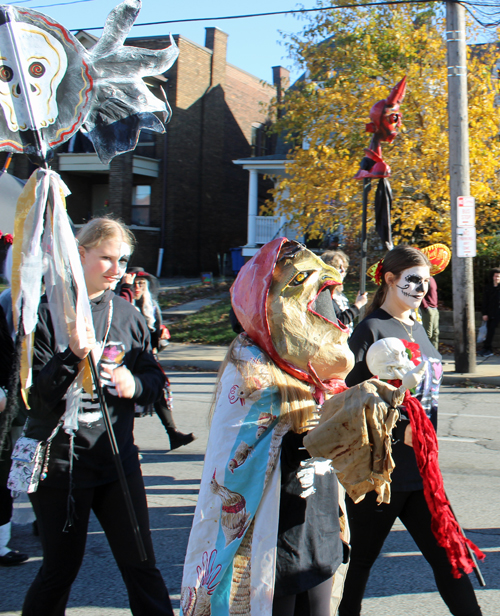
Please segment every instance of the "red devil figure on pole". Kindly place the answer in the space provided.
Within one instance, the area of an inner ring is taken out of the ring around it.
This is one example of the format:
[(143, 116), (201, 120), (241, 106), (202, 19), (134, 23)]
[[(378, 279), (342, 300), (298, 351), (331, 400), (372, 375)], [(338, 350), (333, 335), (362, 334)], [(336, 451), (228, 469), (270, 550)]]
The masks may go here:
[(380, 237), (389, 250), (393, 247), (391, 229), (390, 216), (392, 201), (392, 193), (390, 185), (387, 179), (391, 172), (389, 165), (382, 158), (381, 142), (392, 143), (397, 135), (397, 129), (402, 125), (402, 115), (399, 110), (406, 91), (406, 77), (404, 77), (392, 90), (387, 98), (374, 104), (370, 111), (371, 122), (366, 125), (366, 131), (372, 133), (373, 136), (361, 162), (360, 168), (354, 179), (363, 179), (363, 201), (361, 267), (361, 277), (360, 292), (365, 293), (367, 242), (367, 205), (368, 195), (371, 189), (371, 178), (380, 178), (375, 197), (376, 229)]

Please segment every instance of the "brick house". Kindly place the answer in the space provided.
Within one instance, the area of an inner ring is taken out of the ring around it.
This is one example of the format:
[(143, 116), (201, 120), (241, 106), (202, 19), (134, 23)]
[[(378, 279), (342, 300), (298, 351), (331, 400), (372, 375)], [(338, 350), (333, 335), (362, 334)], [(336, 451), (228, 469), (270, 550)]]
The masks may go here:
[[(276, 94), (275, 87), (226, 62), (227, 35), (217, 28), (208, 27), (204, 47), (178, 35), (173, 36), (180, 51), (178, 60), (166, 75), (145, 80), (157, 97), (162, 98), (160, 87), (164, 87), (173, 113), (166, 135), (143, 131), (136, 151), (118, 156), (108, 165), (102, 165), (89, 141), (80, 133), (61, 147), (52, 164), (72, 192), (67, 201), (69, 216), (77, 226), (94, 216), (107, 213), (120, 217), (133, 231), (139, 243), (132, 261), (155, 273), (161, 260), (161, 275), (197, 275), (202, 271), (218, 272), (218, 258), (231, 248), (245, 244), (247, 239), (248, 173), (239, 166), (233, 164), (232, 160), (268, 154), (269, 139), (264, 138), (264, 129), (270, 122), (266, 106)], [(129, 38), (126, 44), (153, 49), (169, 47), (169, 36)], [(11, 171), (20, 178), (27, 178), (33, 167), (25, 157), (15, 156)], [(83, 31), (75, 36), (89, 48), (97, 39)], [(261, 176), (259, 190), (264, 201), (267, 185)]]

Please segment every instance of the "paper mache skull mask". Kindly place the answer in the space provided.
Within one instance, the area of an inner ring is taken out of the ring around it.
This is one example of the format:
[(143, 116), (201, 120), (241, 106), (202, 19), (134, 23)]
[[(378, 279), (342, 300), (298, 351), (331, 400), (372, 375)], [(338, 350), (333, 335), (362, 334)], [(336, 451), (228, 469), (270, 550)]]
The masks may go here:
[(338, 270), (327, 265), (313, 253), (297, 242), (279, 238), (266, 245), (242, 269), (232, 288), (232, 303), (236, 316), (247, 334), (285, 371), (302, 380), (314, 383), (331, 379), (344, 379), (354, 366), (354, 357), (347, 344), (349, 330), (342, 324), (337, 322), (332, 303), (332, 294), (335, 287), (343, 282)]
[(393, 337), (387, 337), (379, 340), (370, 346), (367, 352), (366, 361), (368, 368), (373, 375), (385, 380), (402, 380), (404, 375), (415, 368), (415, 364), (411, 360), (403, 343), (400, 339)]
[(145, 128), (157, 132), (164, 132), (164, 125), (154, 112), (162, 114), (165, 122), (169, 119), (171, 112), (163, 92), (162, 99), (155, 97), (142, 78), (164, 74), (175, 61), (179, 52), (172, 38), (167, 49), (153, 50), (124, 45), (125, 40), (141, 8), (141, 0), (125, 0), (108, 15), (101, 38), (90, 50), (85, 49), (71, 33), (51, 18), (31, 9), (0, 4), (0, 108), (0, 151), (23, 153), (46, 160), (54, 149), (69, 139), (81, 128), (86, 130), (102, 162), (106, 164), (117, 154), (135, 149), (141, 128)]

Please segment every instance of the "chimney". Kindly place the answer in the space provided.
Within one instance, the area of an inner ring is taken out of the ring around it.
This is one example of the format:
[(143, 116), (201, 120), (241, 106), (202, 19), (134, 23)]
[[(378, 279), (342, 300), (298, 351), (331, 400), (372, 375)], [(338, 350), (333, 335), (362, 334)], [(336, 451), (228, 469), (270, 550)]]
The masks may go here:
[(290, 82), (290, 71), (282, 66), (272, 66), (273, 76), (273, 85), (275, 86), (278, 105), (282, 104), (283, 98), (283, 92), (289, 88)]
[(227, 44), (228, 34), (215, 27), (207, 27), (206, 30), (205, 47), (212, 50), (211, 87), (218, 85), (225, 86), (226, 66)]

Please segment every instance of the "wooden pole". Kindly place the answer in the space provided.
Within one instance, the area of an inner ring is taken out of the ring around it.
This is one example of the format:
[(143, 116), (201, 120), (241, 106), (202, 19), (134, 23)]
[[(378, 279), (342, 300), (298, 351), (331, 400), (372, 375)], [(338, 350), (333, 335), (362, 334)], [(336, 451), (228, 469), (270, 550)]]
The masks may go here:
[(446, 2), (448, 86), (449, 143), (450, 199), (452, 235), (452, 268), (453, 290), (455, 371), (462, 373), (476, 372), (475, 319), (472, 258), (457, 257), (457, 197), (470, 195), (469, 149), (468, 140), (467, 67), (465, 29), (465, 9), (456, 2)]
[[(371, 189), (371, 178), (363, 178), (363, 185), (362, 210), (361, 248), (361, 257), (360, 280), (360, 293), (365, 293), (366, 289), (367, 254), (367, 212), (368, 196)], [(364, 305), (360, 310), (359, 320), (361, 321), (364, 317), (365, 311)]]

